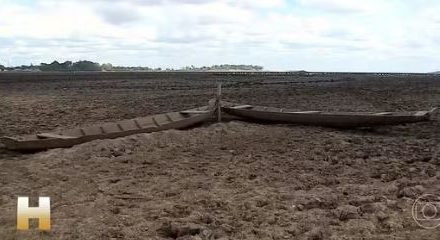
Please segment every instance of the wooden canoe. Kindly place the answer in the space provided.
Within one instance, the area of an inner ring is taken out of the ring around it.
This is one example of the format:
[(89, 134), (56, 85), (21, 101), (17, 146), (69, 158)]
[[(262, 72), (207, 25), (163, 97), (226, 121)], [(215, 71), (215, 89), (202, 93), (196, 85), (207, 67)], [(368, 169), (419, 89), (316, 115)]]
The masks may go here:
[(310, 125), (341, 128), (349, 128), (364, 127), (386, 125), (394, 125), (419, 122), (424, 121), (429, 121), (431, 116), (436, 110), (427, 111), (405, 112), (332, 112), (310, 111), (292, 111), (280, 108), (248, 105), (238, 104), (226, 102), (222, 102), (222, 111), (233, 116), (239, 117), (246, 120), (247, 119), (257, 121), (288, 123), (304, 125)]
[(112, 123), (107, 123), (85, 127), (48, 133), (42, 133), (17, 137), (4, 137), (0, 139), (7, 149), (18, 151), (37, 151), (55, 148), (64, 148), (98, 139), (109, 139), (142, 133), (148, 133), (171, 129), (184, 129), (208, 120), (212, 117), (216, 108), (212, 106), (213, 102), (210, 102), (210, 106), (203, 107), (177, 112), (168, 113), (120, 121)]

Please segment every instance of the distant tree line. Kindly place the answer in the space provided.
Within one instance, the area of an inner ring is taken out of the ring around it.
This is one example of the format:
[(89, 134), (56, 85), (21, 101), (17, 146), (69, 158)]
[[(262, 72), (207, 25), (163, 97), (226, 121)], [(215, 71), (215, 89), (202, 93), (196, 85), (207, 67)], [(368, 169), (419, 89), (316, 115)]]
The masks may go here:
[(102, 67), (103, 71), (113, 71), (117, 72), (132, 71), (162, 71), (162, 69), (160, 68), (154, 68), (138, 66), (134, 67), (120, 66), (113, 66), (109, 63), (105, 64), (103, 64)]
[(59, 63), (57, 60), (49, 64), (43, 63), (40, 64), (39, 69), (41, 71), (61, 71), (59, 72), (68, 71), (101, 71), (102, 69), (100, 64), (89, 61), (81, 61), (75, 62), (67, 61), (63, 63)]
[(141, 66), (136, 67), (114, 66), (108, 63), (101, 65), (103, 71), (165, 71), (169, 72), (182, 71), (261, 71), (264, 69), (262, 66), (252, 65), (234, 65), (228, 64), (208, 66), (196, 67), (192, 65), (191, 66), (187, 66), (177, 69), (172, 68), (168, 68), (164, 69), (160, 68), (140, 67)]
[(53, 62), (49, 64), (45, 63), (41, 63), (40, 65), (24, 65), (12, 67), (5, 67), (2, 65), (0, 65), (0, 71), (25, 71), (29, 72), (44, 71), (64, 72), (79, 71), (102, 71), (102, 68), (100, 64), (89, 61), (80, 61), (76, 62), (68, 61), (61, 63), (57, 61), (53, 61)]
[(5, 67), (2, 65), (0, 65), (0, 71), (32, 71), (55, 72), (62, 72), (85, 71), (113, 71), (117, 72), (124, 71), (165, 71), (169, 72), (178, 71), (247, 71), (262, 71), (264, 67), (255, 65), (236, 65), (226, 64), (209, 66), (197, 67), (193, 66), (193, 65), (180, 68), (181, 69), (165, 68), (167, 69), (157, 68), (143, 67), (139, 66), (137, 67), (115, 66), (109, 63), (101, 64), (90, 61), (85, 60), (77, 62), (67, 61), (61, 63), (57, 61), (53, 61), (52, 63), (42, 63), (39, 65), (25, 65), (13, 67)]
[(209, 67), (205, 66), (204, 66), (200, 68), (195, 68), (194, 66), (190, 66), (192, 67), (188, 70), (194, 70), (209, 71), (262, 71), (263, 69), (263, 67), (262, 66), (252, 65), (238, 65), (224, 64), (222, 65), (214, 65)]

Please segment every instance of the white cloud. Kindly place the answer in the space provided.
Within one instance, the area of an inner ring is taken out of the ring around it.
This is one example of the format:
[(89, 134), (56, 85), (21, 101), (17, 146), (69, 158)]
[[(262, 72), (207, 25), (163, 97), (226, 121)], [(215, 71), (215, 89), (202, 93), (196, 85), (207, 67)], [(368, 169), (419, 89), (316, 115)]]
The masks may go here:
[(247, 8), (275, 8), (284, 6), (287, 4), (286, 1), (282, 0), (257, 0), (259, 1), (251, 0), (243, 0), (239, 1), (230, 1), (238, 6), (244, 7)]
[[(299, 0), (293, 5), (291, 1), (279, 0), (206, 0), (121, 0), (107, 1), (67, 0), (63, 1), (41, 0), (26, 4), (8, 0), (3, 2), (0, 13), (0, 63), (22, 64), (37, 63), (41, 61), (90, 59), (96, 61), (131, 65), (172, 66), (229, 63), (260, 64), (272, 69), (347, 70), (382, 70), (386, 67), (395, 68), (390, 62), (403, 62), (395, 59), (418, 59), (419, 65), (412, 62), (410, 67), (428, 71), (427, 66), (422, 60), (428, 57), (432, 60), (440, 50), (438, 46), (440, 19), (438, 15), (440, 5), (432, 0), (422, 0), (425, 5), (417, 5), (409, 1), (389, 0), (352, 1), (346, 0)], [(407, 70), (409, 66), (401, 66), (402, 71)], [(375, 64), (373, 58), (379, 59)], [(340, 64), (345, 61), (351, 64)]]
[(375, 0), (371, 1), (343, 0), (299, 0), (299, 3), (304, 6), (328, 11), (341, 12), (362, 12), (364, 13), (373, 12), (381, 8), (381, 2)]

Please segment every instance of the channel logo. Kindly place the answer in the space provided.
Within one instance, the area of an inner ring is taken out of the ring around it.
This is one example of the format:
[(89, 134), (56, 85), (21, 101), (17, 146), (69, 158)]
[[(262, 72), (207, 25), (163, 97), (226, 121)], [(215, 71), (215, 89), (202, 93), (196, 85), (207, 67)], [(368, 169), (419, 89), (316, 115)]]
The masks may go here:
[(412, 215), (416, 223), (421, 227), (427, 229), (434, 229), (440, 226), (440, 196), (435, 195), (431, 194), (425, 194), (417, 199), (414, 203), (412, 209)]
[(17, 206), (17, 230), (29, 230), (29, 219), (38, 219), (38, 225), (39, 230), (44, 231), (49, 231), (51, 227), (51, 221), (50, 217), (51, 213), (50, 206), (50, 197), (39, 197), (39, 207), (29, 207), (29, 197), (18, 197)]

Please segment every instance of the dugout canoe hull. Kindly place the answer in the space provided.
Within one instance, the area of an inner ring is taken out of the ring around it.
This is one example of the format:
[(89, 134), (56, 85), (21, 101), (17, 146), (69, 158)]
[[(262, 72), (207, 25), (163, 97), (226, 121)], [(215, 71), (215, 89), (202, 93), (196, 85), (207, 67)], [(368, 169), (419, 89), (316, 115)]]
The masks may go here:
[(340, 128), (347, 128), (366, 127), (386, 125), (395, 125), (425, 121), (429, 121), (432, 115), (437, 109), (429, 111), (401, 112), (383, 112), (379, 113), (369, 112), (334, 112), (306, 111), (302, 112), (286, 110), (286, 109), (270, 107), (237, 104), (228, 102), (222, 102), (222, 111), (233, 116), (239, 117), (245, 120), (285, 123), (304, 125), (310, 125)]
[(112, 139), (136, 134), (156, 132), (171, 129), (184, 129), (202, 123), (211, 119), (216, 108), (211, 105), (179, 112), (174, 112), (120, 121), (112, 123), (107, 123), (89, 126), (88, 127), (64, 130), (48, 133), (43, 133), (14, 137), (4, 137), (0, 139), (7, 149), (18, 151), (38, 151), (56, 148), (66, 148), (79, 144), (99, 139)]

